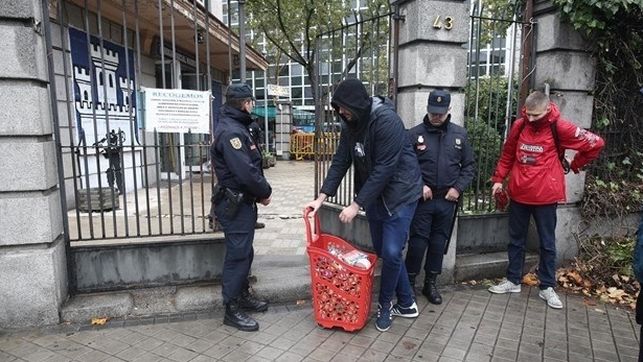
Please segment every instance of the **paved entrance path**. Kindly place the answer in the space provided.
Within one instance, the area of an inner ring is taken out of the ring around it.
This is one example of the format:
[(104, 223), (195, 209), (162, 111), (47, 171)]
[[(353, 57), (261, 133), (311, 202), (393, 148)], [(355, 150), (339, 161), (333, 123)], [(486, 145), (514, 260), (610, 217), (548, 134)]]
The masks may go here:
[(524, 288), (522, 293), (511, 295), (492, 295), (483, 289), (458, 287), (444, 293), (444, 304), (440, 306), (427, 305), (423, 296), (419, 302), (421, 313), (417, 319), (395, 319), (389, 332), (381, 333), (375, 330), (372, 319), (363, 330), (354, 334), (320, 328), (314, 322), (310, 304), (299, 306), (273, 306), (266, 314), (257, 314), (262, 329), (255, 333), (240, 332), (222, 325), (222, 312), (160, 317), (136, 321), (111, 321), (107, 328), (64, 326), (50, 330), (14, 333), (0, 332), (0, 361), (218, 361), (268, 361), (474, 361), (636, 361), (638, 346), (637, 327), (633, 315), (609, 306), (586, 306), (581, 297), (561, 295), (566, 308), (562, 310), (549, 309), (538, 297), (536, 288)]

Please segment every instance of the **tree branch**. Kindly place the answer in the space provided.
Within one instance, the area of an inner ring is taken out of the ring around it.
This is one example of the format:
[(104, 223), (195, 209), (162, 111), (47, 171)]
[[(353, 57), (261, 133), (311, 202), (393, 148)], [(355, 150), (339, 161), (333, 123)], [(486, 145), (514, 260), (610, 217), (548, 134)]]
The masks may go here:
[[(292, 48), (296, 55), (302, 59), (304, 59), (304, 58), (299, 51), (299, 50), (295, 45), (290, 37), (289, 38), (288, 32), (283, 22), (281, 10), (281, 0), (277, 0), (277, 18), (281, 29), (285, 39), (287, 40), (291, 48)], [(303, 63), (298, 61), (298, 63), (303, 64)]]

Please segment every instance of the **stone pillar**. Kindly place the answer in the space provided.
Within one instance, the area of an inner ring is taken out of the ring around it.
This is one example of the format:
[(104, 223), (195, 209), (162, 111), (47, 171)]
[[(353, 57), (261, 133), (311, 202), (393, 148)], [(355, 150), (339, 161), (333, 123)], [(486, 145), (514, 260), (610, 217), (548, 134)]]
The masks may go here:
[(41, 4), (41, 0), (17, 0), (13, 1), (0, 1), (0, 115), (0, 291), (0, 329), (59, 323), (60, 308), (68, 293), (66, 257), (57, 171), (50, 97), (48, 90), (48, 76), (45, 39)]
[(276, 114), (275, 129), (276, 155), (282, 160), (290, 160), (290, 138), (292, 127), (292, 104), (289, 102), (278, 102), (278, 109)]
[[(535, 1), (534, 15), (536, 22), (535, 45), (536, 49), (534, 79), (533, 88), (538, 89), (544, 89), (546, 82), (550, 87), (550, 97), (560, 108), (562, 116), (583, 128), (591, 128), (593, 105), (593, 98), (592, 93), (595, 83), (595, 61), (592, 57), (590, 51), (591, 45), (570, 25), (562, 21), (559, 9), (553, 6), (549, 1)], [(557, 245), (558, 261), (572, 258), (576, 256), (578, 251), (575, 239), (572, 233), (578, 231), (581, 220), (577, 207), (570, 206), (558, 208)], [(566, 191), (568, 204), (576, 203), (582, 199), (585, 181), (585, 171), (578, 174), (569, 173), (566, 177)], [(567, 150), (567, 156), (570, 160), (573, 156), (573, 152)]]
[[(593, 98), (592, 93), (595, 83), (595, 62), (590, 53), (591, 45), (570, 25), (561, 21), (561, 12), (548, 1), (537, 2), (535, 9), (536, 29), (536, 50), (534, 80), (534, 89), (543, 89), (547, 82), (550, 86), (550, 97), (559, 106), (562, 116), (583, 128), (591, 128), (593, 105)], [(585, 176), (585, 171), (578, 174), (571, 173), (566, 177), (567, 193), (567, 203), (576, 203), (582, 199)], [(573, 154), (568, 152), (567, 157), (571, 158)]]
[[(434, 89), (445, 89), (451, 92), (451, 108), (452, 121), (460, 125), (464, 125), (464, 116), (465, 98), (463, 90), (466, 84), (467, 50), (465, 45), (468, 41), (470, 23), (469, 12), (470, 1), (409, 0), (411, 1), (400, 1), (400, 14), (403, 18), (400, 24), (398, 55), (397, 112), (409, 128), (421, 122), (425, 114), (429, 92)], [(443, 261), (443, 272), (439, 280), (443, 283), (449, 283), (453, 281), (455, 262), (457, 223), (451, 238), (448, 252)]]

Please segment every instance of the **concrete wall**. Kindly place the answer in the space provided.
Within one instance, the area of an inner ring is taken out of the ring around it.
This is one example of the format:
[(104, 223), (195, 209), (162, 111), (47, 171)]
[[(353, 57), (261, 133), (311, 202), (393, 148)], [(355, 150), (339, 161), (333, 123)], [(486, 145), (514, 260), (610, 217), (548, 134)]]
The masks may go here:
[(59, 309), (68, 295), (65, 245), (62, 235), (63, 227), (53, 134), (53, 119), (51, 114), (45, 37), (43, 31), (41, 1), (35, 0), (0, 1), (0, 51), (2, 62), (0, 69), (0, 157), (0, 291), (0, 329), (59, 323)]
[(222, 275), (225, 247), (223, 238), (208, 239), (183, 239), (172, 242), (157, 242), (137, 243), (133, 242), (121, 245), (107, 245), (79, 247), (71, 247), (71, 257), (73, 260), (75, 281), (78, 292), (91, 292), (126, 289), (131, 288), (184, 284), (197, 281), (211, 281), (219, 279)]

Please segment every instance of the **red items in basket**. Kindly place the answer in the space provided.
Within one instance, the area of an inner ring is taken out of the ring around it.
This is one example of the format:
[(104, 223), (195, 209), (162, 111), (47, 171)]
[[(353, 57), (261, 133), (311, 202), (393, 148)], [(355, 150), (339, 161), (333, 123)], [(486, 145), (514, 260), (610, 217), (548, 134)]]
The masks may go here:
[[(313, 219), (313, 228), (309, 216), (311, 210), (307, 209), (304, 212), (304, 220), (306, 228), (307, 248), (310, 263), (311, 289), (316, 322), (322, 327), (327, 328), (339, 327), (347, 331), (354, 331), (363, 328), (368, 319), (370, 312), (374, 267), (377, 259), (376, 255), (359, 251), (346, 241), (336, 236), (321, 233), (319, 218), (316, 214)], [(358, 257), (358, 253), (366, 255), (366, 262)], [(357, 264), (352, 266), (344, 260), (353, 261)]]

